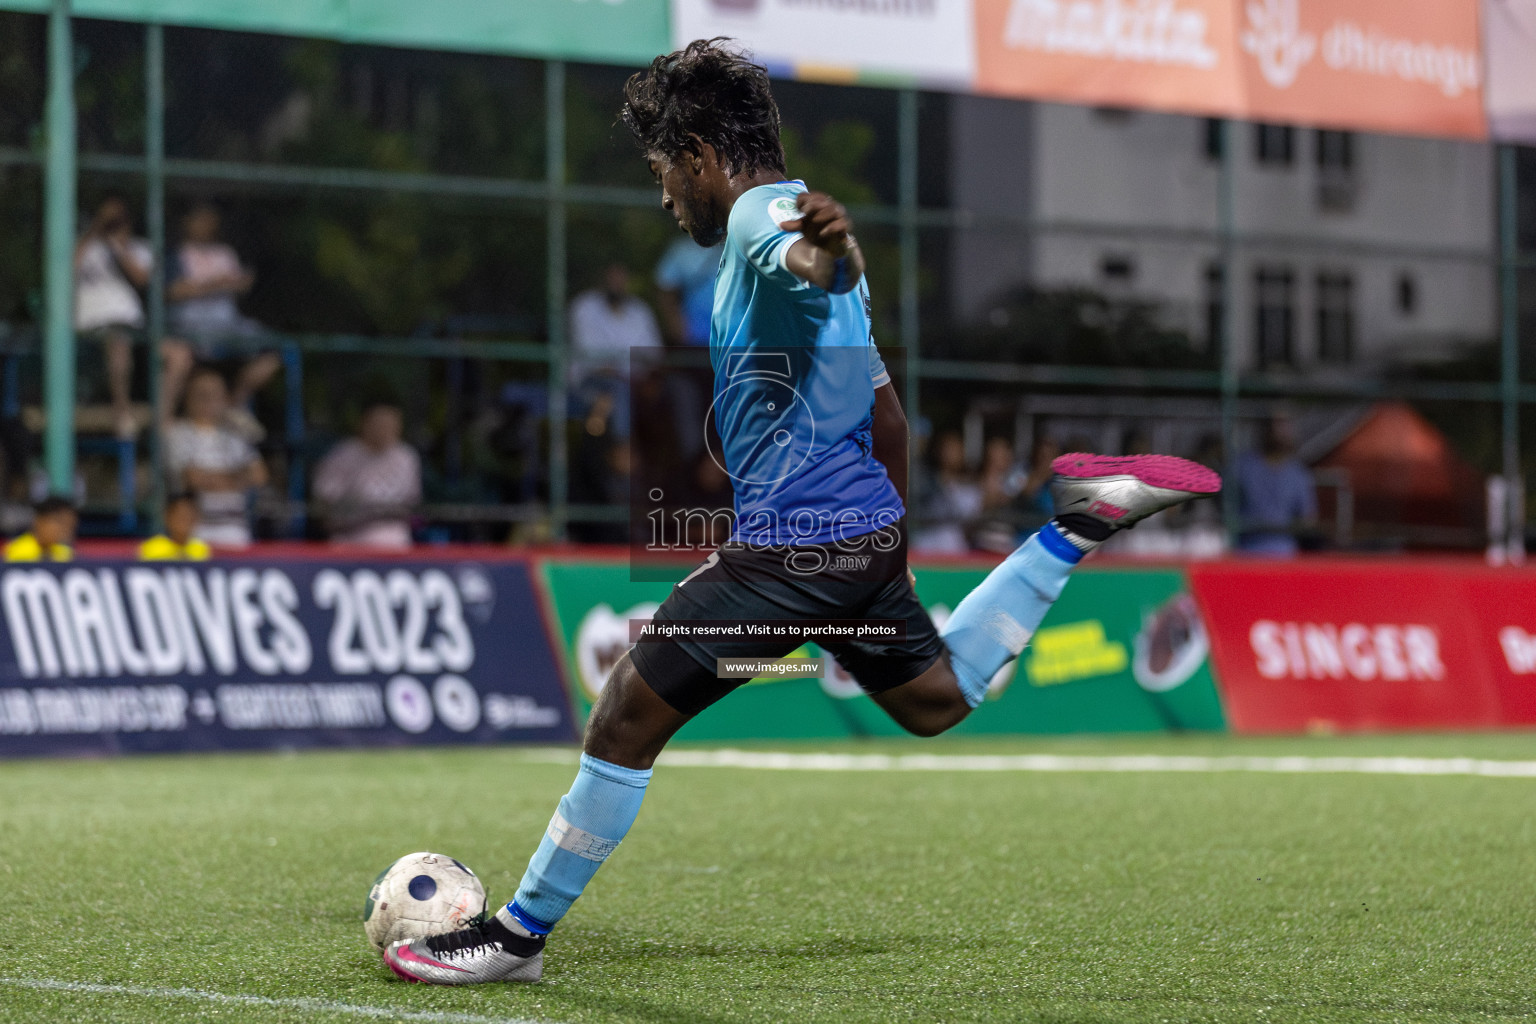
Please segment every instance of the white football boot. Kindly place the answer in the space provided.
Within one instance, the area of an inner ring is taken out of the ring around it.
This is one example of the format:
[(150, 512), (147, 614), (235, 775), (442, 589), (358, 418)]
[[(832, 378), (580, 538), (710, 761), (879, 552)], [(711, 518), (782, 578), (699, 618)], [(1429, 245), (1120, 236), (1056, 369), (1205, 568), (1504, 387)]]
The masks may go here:
[(493, 982), (538, 982), (542, 975), (542, 954), (546, 937), (525, 935), (503, 907), (496, 915), (465, 928), (435, 936), (397, 942), (386, 948), (383, 954), (384, 963), (398, 976), (407, 981), (444, 985), (463, 985)]

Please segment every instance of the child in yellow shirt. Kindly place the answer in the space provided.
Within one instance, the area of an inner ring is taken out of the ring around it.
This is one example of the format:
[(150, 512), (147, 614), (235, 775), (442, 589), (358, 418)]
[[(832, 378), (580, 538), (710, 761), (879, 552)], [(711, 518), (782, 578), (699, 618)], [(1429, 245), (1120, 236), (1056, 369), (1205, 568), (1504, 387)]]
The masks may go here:
[(138, 558), (145, 561), (203, 561), (209, 559), (211, 552), (208, 543), (192, 535), (197, 519), (197, 506), (194, 493), (181, 491), (168, 497), (165, 509), (165, 532), (141, 542)]
[(18, 536), (4, 546), (3, 557), (5, 562), (70, 561), (73, 555), (72, 544), (78, 524), (78, 517), (72, 501), (63, 497), (53, 496), (43, 499), (34, 506), (34, 522), (31, 530)]

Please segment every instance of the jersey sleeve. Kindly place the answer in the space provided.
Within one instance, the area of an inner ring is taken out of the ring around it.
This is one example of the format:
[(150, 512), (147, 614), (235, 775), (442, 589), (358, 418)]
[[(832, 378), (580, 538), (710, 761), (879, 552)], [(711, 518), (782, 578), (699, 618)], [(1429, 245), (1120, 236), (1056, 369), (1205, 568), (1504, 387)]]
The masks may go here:
[(878, 388), (891, 383), (891, 378), (876, 345), (871, 341), (869, 345), (869, 357), (871, 381), (873, 387)]
[(788, 270), (785, 262), (789, 248), (802, 237), (798, 232), (788, 232), (781, 229), (781, 223), (799, 218), (799, 212), (793, 197), (779, 192), (756, 194), (749, 192), (738, 200), (730, 214), (728, 232), (731, 242), (750, 265), (767, 280), (788, 289), (804, 288), (809, 286)]

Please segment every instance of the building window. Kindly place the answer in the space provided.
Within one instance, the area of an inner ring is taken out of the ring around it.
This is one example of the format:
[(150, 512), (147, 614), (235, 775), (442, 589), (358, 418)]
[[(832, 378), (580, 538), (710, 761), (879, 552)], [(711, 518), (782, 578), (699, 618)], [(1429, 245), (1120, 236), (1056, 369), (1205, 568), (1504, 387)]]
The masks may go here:
[(1220, 161), (1224, 153), (1224, 123), (1222, 119), (1216, 118), (1204, 118), (1203, 123), (1202, 136), (1204, 156), (1209, 160)]
[(1295, 279), (1291, 269), (1280, 267), (1261, 267), (1255, 273), (1255, 302), (1257, 354), (1260, 367), (1264, 369), (1294, 365), (1295, 290)]
[(1294, 160), (1295, 140), (1295, 129), (1289, 126), (1257, 123), (1253, 127), (1255, 147), (1255, 158), (1260, 164), (1279, 166), (1291, 166)]
[(1411, 317), (1416, 313), (1418, 302), (1418, 292), (1416, 279), (1411, 273), (1403, 272), (1397, 277), (1395, 289), (1397, 307), (1399, 314), (1405, 317)]
[(1220, 350), (1223, 340), (1225, 313), (1225, 274), (1223, 266), (1219, 263), (1209, 263), (1204, 272), (1204, 307), (1205, 335), (1208, 352), (1214, 353)]
[(1347, 364), (1353, 359), (1355, 326), (1354, 305), (1354, 280), (1348, 272), (1319, 272), (1316, 281), (1316, 300), (1318, 356), (1320, 362), (1330, 364)]
[(1353, 156), (1353, 133), (1346, 131), (1320, 130), (1315, 133), (1316, 154), (1316, 165), (1321, 170), (1334, 170), (1351, 173), (1354, 165)]
[(1353, 208), (1356, 193), (1354, 167), (1354, 134), (1343, 131), (1320, 130), (1315, 133), (1315, 156), (1318, 180), (1318, 200), (1320, 208), (1326, 210), (1341, 211)]
[(1121, 254), (1106, 254), (1101, 260), (1100, 268), (1102, 277), (1109, 283), (1120, 285), (1129, 285), (1135, 277), (1135, 263), (1131, 256)]

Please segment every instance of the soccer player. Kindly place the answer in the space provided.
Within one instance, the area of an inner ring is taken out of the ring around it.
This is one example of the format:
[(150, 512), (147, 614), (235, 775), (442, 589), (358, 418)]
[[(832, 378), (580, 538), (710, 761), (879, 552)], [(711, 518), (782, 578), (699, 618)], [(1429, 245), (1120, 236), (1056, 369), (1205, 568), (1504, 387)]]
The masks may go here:
[[(1071, 454), (1056, 460), (1056, 517), (1013, 553), (958, 605), (941, 638), (913, 590), (901, 541), (908, 440), (905, 416), (871, 339), (864, 261), (846, 210), (833, 199), (788, 178), (767, 71), (718, 41), (699, 41), (658, 59), (626, 84), (622, 119), (639, 143), (662, 190), (662, 205), (702, 247), (725, 241), (716, 282), (710, 346), (716, 376), (714, 412), (737, 502), (735, 535), (675, 587), (654, 620), (674, 626), (700, 620), (900, 620), (905, 639), (823, 643), (889, 716), (912, 733), (929, 737), (951, 728), (982, 702), (993, 674), (1018, 655), (1082, 557), (1113, 534), (1162, 509), (1219, 488), (1219, 478), (1204, 467), (1169, 457), (1106, 458)], [(725, 643), (681, 637), (637, 644), (615, 667), (589, 717), (579, 771), (538, 845), (512, 901), (482, 923), (449, 934), (393, 944), (383, 954), (388, 967), (407, 980), (446, 984), (539, 980), (546, 937), (634, 823), (658, 753), (680, 727), (743, 681), (716, 677), (716, 659), (723, 656), (782, 657), (800, 644), (794, 639)]]

